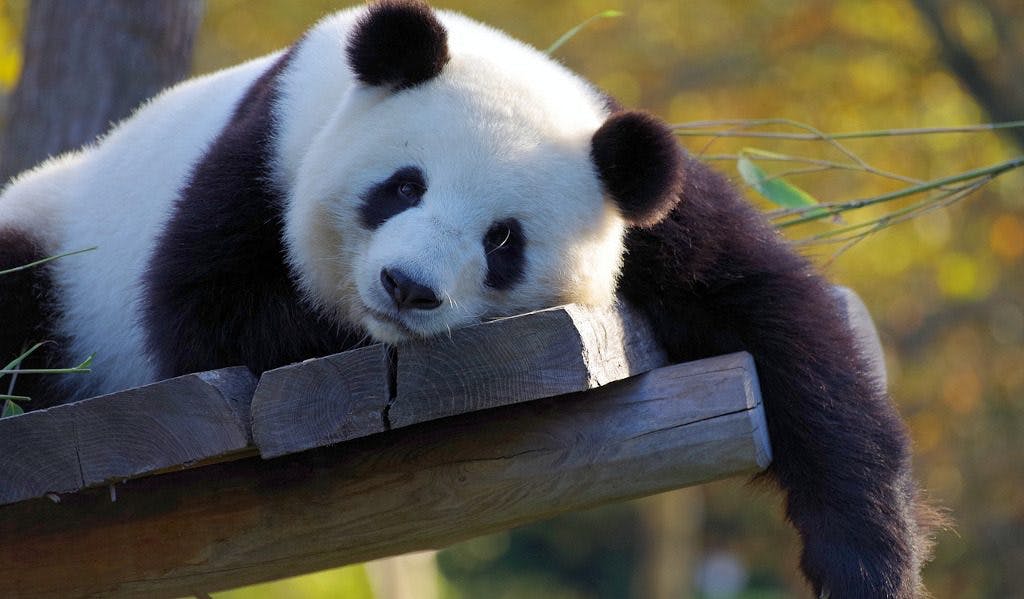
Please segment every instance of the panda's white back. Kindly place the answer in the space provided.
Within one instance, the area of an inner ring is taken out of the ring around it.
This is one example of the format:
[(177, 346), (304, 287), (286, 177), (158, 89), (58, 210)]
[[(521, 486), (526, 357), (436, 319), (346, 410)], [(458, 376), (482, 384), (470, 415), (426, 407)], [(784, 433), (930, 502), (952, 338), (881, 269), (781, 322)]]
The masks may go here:
[(140, 278), (156, 237), (191, 169), (228, 118), (244, 90), (272, 62), (272, 55), (181, 84), (154, 98), (95, 144), (52, 160), (14, 180), (0, 198), (0, 226), (18, 227), (38, 235), (47, 252), (54, 255), (96, 246), (93, 251), (60, 259), (52, 265), (53, 280), (60, 299), (58, 331), (70, 342), (69, 354), (82, 358), (94, 353), (94, 368), (103, 370), (103, 377), (78, 377), (74, 383), (89, 385), (75, 390), (75, 396), (103, 393), (148, 382), (154, 377), (143, 347), (141, 327), (136, 316), (141, 295)]

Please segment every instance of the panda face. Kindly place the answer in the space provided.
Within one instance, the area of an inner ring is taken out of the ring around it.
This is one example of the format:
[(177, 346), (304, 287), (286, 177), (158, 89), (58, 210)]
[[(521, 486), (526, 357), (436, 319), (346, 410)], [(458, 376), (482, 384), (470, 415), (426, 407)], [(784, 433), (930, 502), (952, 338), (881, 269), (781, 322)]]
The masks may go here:
[[(307, 301), (341, 326), (361, 329), (376, 340), (390, 343), (439, 334), (473, 323), (565, 303), (611, 304), (621, 264), (625, 226), (652, 226), (670, 212), (682, 192), (683, 157), (671, 131), (653, 116), (624, 110), (611, 115), (605, 98), (582, 79), (534, 49), (458, 14), (432, 10), (420, 1), (389, 0), (334, 16), (306, 37), (295, 58), (296, 69), (283, 75), (286, 84), (277, 119), (283, 125), (275, 140), (280, 150), (275, 168), (280, 186), (288, 192), (284, 207), (284, 238), (288, 264)], [(326, 77), (320, 69), (341, 44), (346, 48), (347, 62)], [(313, 90), (321, 101), (302, 104)]]
[(435, 335), (475, 322), (564, 303), (608, 303), (612, 299), (622, 251), (623, 219), (606, 197), (591, 159), (591, 138), (605, 118), (597, 98), (576, 79), (563, 76), (552, 86), (523, 85), (523, 79), (496, 70), (492, 77), (481, 76), (494, 66), (456, 56), (439, 77), (398, 93), (356, 86), (349, 90), (337, 112), (312, 145), (297, 174), (286, 217), (289, 257), (309, 300), (344, 324), (360, 326), (376, 340), (393, 343), (413, 337)]

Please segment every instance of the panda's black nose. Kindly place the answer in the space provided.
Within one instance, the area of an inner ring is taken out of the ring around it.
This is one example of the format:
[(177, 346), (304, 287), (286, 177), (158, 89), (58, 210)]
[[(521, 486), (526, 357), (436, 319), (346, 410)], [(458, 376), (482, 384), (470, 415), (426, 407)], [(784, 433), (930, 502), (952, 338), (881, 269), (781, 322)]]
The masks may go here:
[(398, 269), (382, 268), (380, 278), (383, 288), (399, 310), (404, 309), (411, 309), (430, 310), (439, 307), (442, 303), (431, 288), (417, 282)]

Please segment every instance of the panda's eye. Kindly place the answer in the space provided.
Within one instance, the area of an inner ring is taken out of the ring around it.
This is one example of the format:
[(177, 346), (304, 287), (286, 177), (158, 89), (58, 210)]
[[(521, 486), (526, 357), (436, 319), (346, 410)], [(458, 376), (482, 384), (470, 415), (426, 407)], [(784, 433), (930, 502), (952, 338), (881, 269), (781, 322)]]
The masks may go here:
[(494, 222), (485, 233), (482, 242), (487, 264), (487, 275), (484, 283), (491, 288), (501, 290), (507, 289), (522, 279), (524, 271), (525, 253), (525, 237), (519, 221), (513, 218)]
[(375, 184), (364, 192), (360, 209), (361, 223), (367, 230), (374, 230), (391, 218), (419, 204), (427, 188), (426, 179), (423, 172), (415, 166), (407, 166), (398, 169), (386, 179)]
[(484, 238), (485, 251), (489, 254), (502, 249), (508, 247), (512, 236), (512, 231), (506, 222), (494, 224), (488, 231)]
[(413, 205), (419, 203), (426, 190), (421, 184), (409, 181), (401, 182), (397, 190), (402, 199)]

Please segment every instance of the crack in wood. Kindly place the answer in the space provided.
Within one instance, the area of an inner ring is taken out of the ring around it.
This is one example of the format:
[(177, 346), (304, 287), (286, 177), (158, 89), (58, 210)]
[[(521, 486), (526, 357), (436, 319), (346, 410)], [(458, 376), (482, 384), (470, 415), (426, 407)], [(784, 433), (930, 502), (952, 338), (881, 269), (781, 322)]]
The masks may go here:
[(747, 407), (732, 411), (727, 411), (696, 419), (664, 427), (649, 430), (639, 434), (628, 437), (623, 441), (630, 441), (652, 435), (660, 434), (687, 427), (701, 424), (715, 419), (722, 418), (738, 414), (748, 413), (757, 409), (761, 402), (759, 402), (752, 407)]
[(385, 405), (381, 413), (382, 419), (382, 424), (385, 431), (393, 430), (390, 419), (390, 410), (397, 398), (398, 370), (398, 349), (394, 346), (386, 346), (385, 361), (386, 385), (388, 397)]
[(73, 433), (75, 457), (78, 467), (78, 473), (80, 484), (85, 487), (86, 484), (86, 478), (82, 460), (81, 441), (79, 434), (79, 426), (77, 420), (73, 419), (72, 418), (71, 423)]

